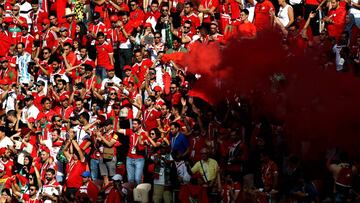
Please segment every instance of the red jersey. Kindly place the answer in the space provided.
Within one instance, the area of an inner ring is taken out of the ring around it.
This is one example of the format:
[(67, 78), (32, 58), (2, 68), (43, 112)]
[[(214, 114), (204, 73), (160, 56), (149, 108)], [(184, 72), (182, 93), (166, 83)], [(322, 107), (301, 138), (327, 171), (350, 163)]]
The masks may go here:
[(42, 41), (43, 42), (42, 47), (49, 47), (51, 49), (55, 48), (57, 38), (57, 34), (53, 31), (49, 29), (44, 32), (43, 31), (42, 38), (41, 37)]
[(152, 66), (152, 62), (151, 60), (147, 58), (148, 59), (143, 59), (139, 64), (138, 62), (133, 65), (132, 70), (132, 74), (136, 76), (138, 78), (139, 84), (142, 84), (144, 80), (147, 69), (151, 67)]
[(141, 152), (145, 151), (145, 145), (140, 143), (140, 141), (144, 141), (144, 143), (147, 139), (145, 134), (146, 132), (141, 129), (136, 133), (134, 132), (130, 129), (126, 129), (126, 133), (125, 134), (130, 137), (129, 138), (130, 143), (128, 152), (127, 156), (130, 158), (136, 159), (139, 158), (144, 158), (144, 156)]
[(138, 8), (135, 10), (130, 12), (130, 19), (134, 21), (135, 23), (136, 21), (138, 25), (142, 24), (144, 21), (145, 14), (144, 13), (142, 9)]
[(23, 35), (17, 36), (17, 40), (16, 41), (17, 43), (21, 42), (25, 44), (25, 51), (29, 53), (32, 53), (32, 49), (34, 38), (31, 34), (28, 34), (24, 36)]
[(275, 11), (275, 9), (273, 5), (270, 0), (265, 0), (265, 1), (261, 3), (257, 3), (255, 6), (254, 17), (254, 25), (256, 26), (257, 30), (262, 31), (262, 30), (271, 28), (271, 23), (270, 11)]
[(88, 31), (95, 34), (95, 37), (99, 31), (100, 32), (106, 33), (107, 29), (104, 23), (100, 22), (99, 23), (95, 25), (92, 23), (89, 24), (89, 28)]
[(150, 11), (146, 13), (145, 12), (144, 21), (145, 23), (147, 20), (151, 20), (151, 18), (154, 18), (156, 22), (157, 22), (161, 15), (161, 14), (158, 10), (154, 12)]
[(255, 25), (250, 22), (246, 23), (241, 23), (238, 27), (240, 37), (249, 38), (257, 37), (256, 36), (256, 29)]
[[(129, 21), (125, 24), (123, 25), (124, 29), (127, 32), (125, 33), (131, 34), (134, 28), (136, 28), (134, 21), (131, 20)], [(123, 33), (124, 32), (119, 32), (119, 39), (120, 43), (124, 43), (129, 39), (125, 38), (125, 37)]]
[(103, 44), (98, 44), (96, 45), (97, 55), (97, 64), (98, 66), (106, 68), (108, 70), (113, 68), (113, 65), (111, 65), (110, 58), (109, 54), (113, 54), (113, 49), (112, 45), (105, 41)]
[(66, 179), (66, 186), (70, 188), (80, 188), (82, 184), (82, 179), (81, 175), (85, 170), (86, 172), (87, 162), (85, 162), (85, 160), (82, 161), (78, 160), (74, 161), (72, 157), (68, 163), (67, 162), (66, 169), (67, 174)]
[[(192, 28), (195, 29), (200, 26), (200, 20), (198, 16), (199, 15), (194, 14), (196, 13), (192, 13), (188, 15), (183, 15), (181, 18), (181, 24), (184, 25), (185, 21), (191, 21), (192, 25)], [(194, 31), (196, 30), (191, 30)]]
[(150, 131), (151, 129), (159, 127), (158, 126), (157, 119), (160, 118), (161, 113), (157, 110), (155, 108), (149, 109), (149, 108), (145, 110), (143, 116), (143, 124), (144, 128), (146, 131)]
[(95, 202), (97, 199), (99, 191), (98, 187), (91, 181), (90, 181), (85, 185), (83, 185), (81, 186), (76, 194), (76, 197), (79, 197), (81, 195), (85, 195), (89, 197), (91, 201)]
[[(217, 0), (201, 0), (200, 6), (201, 5), (206, 9), (210, 9), (214, 7), (217, 8), (219, 7), (219, 1)], [(207, 14), (204, 14), (204, 17), (203, 22), (208, 23), (212, 22), (211, 21), (211, 16)]]

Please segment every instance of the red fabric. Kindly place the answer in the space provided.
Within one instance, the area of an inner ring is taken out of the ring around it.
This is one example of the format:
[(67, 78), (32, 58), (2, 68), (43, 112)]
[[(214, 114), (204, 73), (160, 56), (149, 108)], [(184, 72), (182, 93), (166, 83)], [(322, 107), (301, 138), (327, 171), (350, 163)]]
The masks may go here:
[(192, 28), (196, 28), (195, 29), (200, 26), (200, 20), (198, 16), (194, 13), (189, 14), (191, 15), (185, 15), (181, 17), (181, 24), (184, 25), (185, 21), (189, 21), (188, 20), (192, 22)]
[(162, 112), (160, 112), (154, 108), (152, 110), (146, 109), (144, 112), (143, 120), (144, 126), (144, 130), (149, 131), (154, 128), (158, 127), (157, 119), (160, 117), (161, 113)]
[(113, 53), (113, 49), (112, 45), (105, 41), (103, 44), (97, 44), (96, 48), (97, 52), (97, 65), (105, 68), (108, 70), (113, 68), (113, 66), (110, 61), (109, 54), (111, 54)]
[(165, 63), (171, 62), (169, 61), (171, 60), (177, 64), (181, 64), (186, 53), (182, 52), (174, 52), (170, 54), (164, 54), (162, 58), (160, 59)]
[(145, 21), (144, 20), (145, 15), (142, 9), (138, 8), (134, 11), (131, 11), (130, 14), (130, 19), (140, 24), (141, 24)]
[[(139, 133), (134, 133), (131, 129), (127, 129), (126, 131), (126, 135), (129, 136), (129, 148), (127, 156), (134, 159), (139, 158), (145, 158), (143, 157), (145, 156), (137, 154), (141, 151), (144, 151), (145, 149), (145, 148), (144, 144), (140, 144), (140, 138), (143, 142), (144, 141), (148, 140), (146, 138), (145, 132), (143, 131)], [(136, 154), (131, 154), (131, 149), (134, 147), (136, 147)]]
[(0, 44), (0, 56), (5, 56), (7, 54), (12, 43), (11, 37), (8, 36), (4, 31), (0, 31), (0, 39), (1, 37)]
[[(217, 0), (201, 0), (200, 6), (201, 4), (206, 10), (206, 8), (210, 9), (214, 7), (217, 8), (219, 7), (219, 1)], [(204, 16), (203, 22), (208, 23), (212, 22), (211, 21), (211, 16), (209, 15), (206, 17)]]
[(147, 19), (151, 17), (154, 17), (156, 21), (157, 22), (161, 15), (161, 13), (157, 10), (155, 13), (151, 11), (146, 13), (144, 17), (144, 19), (145, 23)]
[(152, 65), (153, 64), (151, 60), (149, 59), (144, 59), (139, 63), (135, 63), (132, 68), (132, 74), (136, 76), (138, 79), (139, 84), (142, 84), (144, 80), (145, 76), (145, 75), (147, 71)]
[(109, 193), (107, 199), (106, 198), (105, 203), (111, 203), (122, 202), (122, 199), (121, 192), (117, 190), (114, 188), (112, 188)]

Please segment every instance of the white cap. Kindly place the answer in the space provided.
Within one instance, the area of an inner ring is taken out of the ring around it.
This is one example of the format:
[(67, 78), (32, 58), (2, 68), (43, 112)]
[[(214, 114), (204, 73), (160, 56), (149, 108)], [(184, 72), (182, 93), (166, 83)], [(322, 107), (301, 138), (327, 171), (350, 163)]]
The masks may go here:
[(114, 181), (122, 181), (122, 176), (119, 174), (117, 174), (113, 176), (112, 179)]

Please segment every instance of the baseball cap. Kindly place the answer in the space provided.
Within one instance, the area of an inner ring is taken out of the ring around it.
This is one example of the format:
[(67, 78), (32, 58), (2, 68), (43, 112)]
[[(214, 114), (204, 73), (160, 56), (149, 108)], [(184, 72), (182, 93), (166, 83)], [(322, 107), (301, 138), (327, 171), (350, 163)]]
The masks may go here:
[(35, 118), (31, 117), (29, 118), (28, 119), (29, 124), (30, 123), (34, 123), (35, 122)]
[(84, 171), (81, 175), (82, 177), (86, 177), (87, 178), (91, 177), (91, 175), (90, 171)]
[(42, 24), (46, 24), (46, 25), (50, 24), (50, 20), (48, 19), (44, 19), (42, 23)]
[(60, 32), (68, 31), (67, 30), (67, 28), (63, 26), (63, 27), (60, 28)]
[(40, 80), (38, 81), (37, 81), (36, 85), (39, 86), (45, 86), (45, 82), (41, 80)]
[(10, 83), (11, 82), (7, 79), (2, 79), (4, 80), (0, 80), (0, 85), (9, 85)]
[(161, 90), (163, 89), (159, 86), (155, 86), (154, 89), (154, 91), (159, 92), (163, 91)]
[(122, 181), (122, 176), (119, 174), (117, 174), (113, 176), (112, 179), (114, 181)]
[(123, 68), (124, 71), (128, 70), (132, 70), (132, 69), (129, 65), (125, 65)]

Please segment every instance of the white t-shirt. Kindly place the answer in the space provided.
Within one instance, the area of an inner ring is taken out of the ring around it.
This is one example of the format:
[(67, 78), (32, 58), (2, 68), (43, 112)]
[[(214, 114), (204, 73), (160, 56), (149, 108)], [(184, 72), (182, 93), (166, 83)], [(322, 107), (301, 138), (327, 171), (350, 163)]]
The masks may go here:
[(10, 138), (5, 136), (0, 142), (0, 148), (4, 148), (3, 147), (7, 148), (9, 146), (13, 146), (14, 144)]

